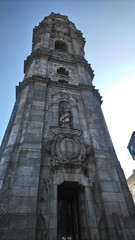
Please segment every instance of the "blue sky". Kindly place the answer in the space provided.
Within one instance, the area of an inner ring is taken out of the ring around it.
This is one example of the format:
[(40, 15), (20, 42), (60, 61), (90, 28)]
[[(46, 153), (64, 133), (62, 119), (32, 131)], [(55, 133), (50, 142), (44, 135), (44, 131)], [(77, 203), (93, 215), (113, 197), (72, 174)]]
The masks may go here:
[(0, 142), (1, 142), (9, 120), (15, 100), (15, 87), (24, 78), (23, 71), (24, 61), (31, 51), (32, 41), (32, 30), (46, 16), (53, 12), (67, 15), (69, 18), (83, 34), (86, 40), (85, 53), (85, 57), (91, 65), (95, 73), (95, 77), (93, 83), (103, 97), (103, 102), (102, 107), (104, 114), (115, 149), (122, 166), (127, 177), (132, 174), (132, 170), (135, 169), (135, 164), (128, 152), (127, 145), (132, 132), (135, 130), (135, 112), (133, 108), (135, 100), (135, 30), (134, 26), (135, 20), (135, 0), (11, 0), (0, 0), (0, 28), (1, 32), (0, 45), (0, 69), (1, 73), (0, 88)]

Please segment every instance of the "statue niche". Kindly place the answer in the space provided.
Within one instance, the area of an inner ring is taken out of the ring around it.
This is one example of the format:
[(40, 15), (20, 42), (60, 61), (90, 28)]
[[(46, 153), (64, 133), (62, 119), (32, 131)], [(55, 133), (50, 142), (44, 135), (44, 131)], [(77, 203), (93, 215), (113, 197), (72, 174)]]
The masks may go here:
[(72, 127), (72, 119), (71, 104), (69, 102), (65, 101), (61, 101), (60, 103), (59, 101), (59, 126), (62, 127), (68, 127), (68, 128)]

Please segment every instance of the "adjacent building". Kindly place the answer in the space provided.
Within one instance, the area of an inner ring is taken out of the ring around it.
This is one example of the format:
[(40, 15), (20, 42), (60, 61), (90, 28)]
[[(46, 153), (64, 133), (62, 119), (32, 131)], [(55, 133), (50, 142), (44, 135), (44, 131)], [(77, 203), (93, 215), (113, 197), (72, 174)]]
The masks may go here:
[(127, 147), (133, 159), (135, 160), (135, 131), (134, 131), (131, 136), (129, 143)]
[(132, 175), (127, 179), (127, 181), (131, 194), (132, 194), (134, 203), (135, 203), (135, 170), (134, 170)]

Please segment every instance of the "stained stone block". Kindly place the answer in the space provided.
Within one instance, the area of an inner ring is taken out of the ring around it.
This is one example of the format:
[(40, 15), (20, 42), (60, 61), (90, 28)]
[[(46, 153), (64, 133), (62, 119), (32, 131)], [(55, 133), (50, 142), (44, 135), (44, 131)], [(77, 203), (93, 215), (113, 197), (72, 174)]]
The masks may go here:
[(33, 145), (31, 146), (29, 146), (29, 143), (27, 146), (29, 147), (27, 149), (23, 149), (21, 153), (21, 157), (23, 153), (24, 155), (24, 157), (29, 158), (29, 157), (36, 158), (40, 158), (41, 154), (41, 151), (38, 151), (38, 149), (36, 149), (35, 143), (33, 147)]
[(6, 161), (5, 163), (0, 165), (0, 178), (3, 178), (5, 175), (6, 170), (7, 166), (7, 165)]
[(114, 211), (115, 208), (115, 213), (119, 214), (120, 216), (121, 214), (121, 212), (119, 207), (119, 203), (116, 201), (108, 201), (110, 202), (106, 201), (105, 204), (106, 213), (109, 217)]
[(41, 122), (42, 124), (43, 120), (43, 115), (34, 114), (32, 115), (31, 116), (31, 121), (34, 122), (40, 123)]
[(33, 165), (32, 167), (30, 166), (18, 166), (16, 173), (16, 175), (26, 175), (26, 176), (30, 175), (30, 177), (33, 173)]
[(0, 179), (0, 189), (1, 189), (3, 184), (3, 180)]
[[(10, 217), (7, 217), (7, 215), (2, 215), (4, 216), (0, 216), (0, 233), (2, 228), (6, 229), (6, 226), (7, 228), (10, 223)], [(1, 234), (0, 236), (2, 236)]]
[(32, 213), (31, 214), (35, 212), (36, 210), (36, 205), (37, 199), (33, 197), (34, 198), (24, 197), (12, 197), (10, 201), (9, 206), (8, 212), (14, 214), (28, 214)]
[(8, 228), (3, 229), (5, 228), (1, 229), (0, 228), (0, 232), (1, 240), (6, 240), (4, 239), (9, 240), (9, 238), (6, 238), (7, 232), (8, 232)]
[(41, 150), (41, 143), (31, 143), (27, 142), (29, 143), (25, 142), (23, 144), (23, 148), (30, 150), (34, 150), (38, 151)]
[(54, 214), (50, 214), (49, 218), (50, 224), (50, 229), (53, 229), (51, 230), (56, 229), (56, 222), (57, 216), (54, 212)]
[[(50, 193), (52, 197), (52, 199), (57, 200), (57, 185), (56, 185), (52, 186), (52, 188), (50, 189)], [(56, 204), (56, 201), (55, 202)]]
[(116, 171), (113, 169), (110, 171), (109, 170), (107, 171), (108, 170), (104, 171), (101, 169), (98, 170), (99, 178), (104, 181), (106, 180), (109, 181), (119, 181)]
[(89, 202), (89, 200), (92, 201), (93, 199), (93, 194), (94, 194), (91, 190), (90, 192), (91, 188), (89, 186), (84, 188), (86, 189), (85, 190), (86, 198)]
[(119, 191), (118, 187), (117, 182), (110, 182), (112, 181), (108, 182), (104, 182), (102, 181), (100, 182), (102, 191), (105, 192), (105, 191), (108, 192), (119, 192)]
[[(101, 239), (99, 237), (99, 233), (97, 228), (91, 228), (90, 231), (92, 238), (92, 240), (99, 239)], [(107, 240), (105, 237), (104, 240)]]
[(44, 112), (44, 105), (42, 106), (36, 106), (32, 104), (31, 107), (31, 113), (33, 113), (33, 114), (37, 112), (40, 114), (43, 114)]
[(56, 236), (56, 229), (55, 228), (51, 228), (50, 230), (49, 228), (49, 235), (50, 239), (55, 239), (53, 240), (57, 239)]
[(57, 199), (52, 199), (50, 203), (50, 213), (53, 214), (57, 214)]
[(95, 216), (94, 215), (92, 216), (87, 218), (89, 223), (92, 229), (93, 228), (97, 228), (97, 225)]
[[(41, 116), (41, 121), (32, 121), (29, 126), (28, 130), (30, 130), (37, 131), (42, 130), (43, 126), (43, 120)], [(32, 115), (37, 117), (39, 115)]]
[(25, 240), (29, 239), (32, 240), (34, 238), (35, 234), (35, 230), (33, 229), (29, 229), (23, 228), (25, 229), (20, 229), (12, 230), (10, 236), (9, 234), (7, 238), (6, 236), (6, 240), (19, 240), (17, 239), (21, 240)]
[(28, 187), (13, 187), (13, 195), (19, 197), (28, 197), (29, 196), (30, 188)]
[(25, 135), (25, 141), (28, 143), (40, 143), (41, 141), (41, 133), (40, 135), (37, 131), (37, 133), (33, 134), (35, 133), (29, 133)]
[(108, 162), (106, 162), (106, 166), (108, 171), (111, 172), (111, 171), (115, 172), (116, 171), (114, 163), (112, 162), (108, 159), (107, 158)]
[(32, 100), (32, 106), (44, 108), (45, 102), (44, 104), (44, 100), (43, 102), (38, 100)]
[(31, 229), (35, 228), (33, 227), (36, 226), (37, 222), (37, 215), (35, 214), (29, 214), (31, 215), (27, 215), (27, 222), (25, 217), (25, 219), (27, 226), (27, 228)]
[(95, 214), (95, 210), (93, 206), (94, 206), (94, 202), (92, 201), (86, 201), (86, 205), (88, 210), (87, 214), (89, 215), (87, 216), (94, 216)]
[(107, 171), (106, 160), (104, 162), (104, 159), (98, 158), (97, 159), (97, 168), (101, 171), (102, 169), (102, 173), (104, 171)]
[(105, 165), (108, 160), (107, 155), (106, 157), (106, 152), (103, 152), (99, 151), (101, 152), (97, 152), (96, 151), (95, 156), (98, 162), (98, 166), (101, 162), (101, 167), (105, 162)]
[(104, 201), (108, 201), (113, 202), (111, 201), (121, 202), (125, 202), (125, 200), (123, 194), (124, 193), (118, 193), (106, 192), (102, 192), (102, 194)]
[(38, 192), (38, 188), (34, 187), (30, 187), (30, 197), (36, 197)]
[(27, 166), (38, 166), (36, 167), (40, 166), (40, 158), (36, 158), (38, 159), (31, 157), (32, 158), (28, 158), (20, 157), (19, 161), (20, 163), (20, 165)]
[(121, 203), (120, 206), (121, 211), (121, 215), (125, 217), (128, 217), (129, 215), (126, 203)]
[(15, 214), (17, 215), (11, 215), (10, 220), (10, 228), (12, 228), (13, 224), (16, 226), (16, 229), (23, 229), (27, 228), (27, 219), (26, 221), (27, 218), (26, 217), (28, 216), (24, 215), (19, 215)]
[(14, 179), (13, 185), (15, 186), (22, 187), (37, 187), (38, 185), (39, 178), (34, 176), (27, 176), (23, 175), (21, 176), (16, 176)]

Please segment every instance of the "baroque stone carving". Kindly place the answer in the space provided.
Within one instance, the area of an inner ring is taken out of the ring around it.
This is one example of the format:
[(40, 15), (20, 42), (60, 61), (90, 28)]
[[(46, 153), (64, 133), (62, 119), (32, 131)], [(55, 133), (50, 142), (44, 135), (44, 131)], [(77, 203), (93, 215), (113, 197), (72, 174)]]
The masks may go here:
[(66, 101), (60, 101), (59, 104), (59, 125), (62, 127), (71, 127), (72, 121), (72, 115), (71, 111), (70, 111), (72, 107), (70, 103)]
[(86, 167), (86, 156), (91, 152), (91, 148), (87, 146), (82, 142), (81, 137), (82, 132), (78, 130), (73, 129), (61, 128), (53, 127), (51, 131), (55, 134), (53, 138), (47, 142), (46, 147), (51, 154), (50, 163), (52, 167), (52, 168), (56, 168), (57, 166), (64, 165), (70, 166), (75, 165), (82, 166), (83, 169), (85, 165)]

